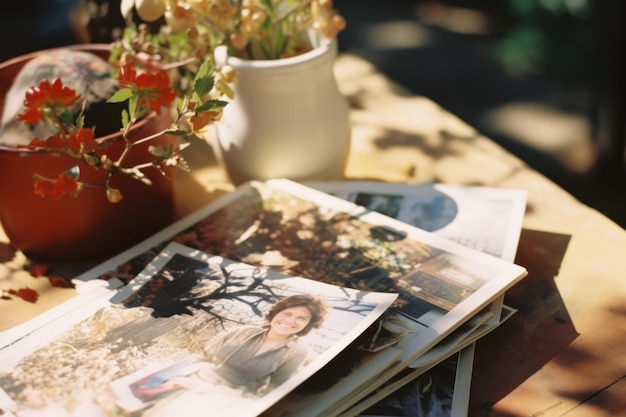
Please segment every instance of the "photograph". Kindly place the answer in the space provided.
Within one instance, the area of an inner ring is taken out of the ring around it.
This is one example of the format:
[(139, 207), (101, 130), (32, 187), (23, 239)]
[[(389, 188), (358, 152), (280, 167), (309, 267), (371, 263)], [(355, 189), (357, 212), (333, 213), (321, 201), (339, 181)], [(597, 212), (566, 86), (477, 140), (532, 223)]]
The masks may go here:
[[(75, 278), (78, 291), (94, 280), (127, 284), (109, 306), (93, 310), (88, 319), (75, 324), (76, 336), (66, 329), (64, 340), (29, 345), (32, 337), (48, 336), (58, 323), (50, 315), (40, 320), (41, 328), (3, 349), (2, 354), (13, 359), (0, 371), (0, 407), (11, 412), (17, 408), (61, 405), (62, 410), (104, 409), (103, 416), (155, 415), (182, 395), (190, 396), (218, 378), (215, 372), (205, 372), (209, 355), (204, 351), (221, 334), (241, 325), (264, 326), (267, 309), (281, 297), (298, 294), (318, 295), (333, 306), (322, 327), (300, 337), (307, 342), (310, 354), (295, 374), (279, 386), (262, 385), (257, 392), (221, 384), (220, 403), (232, 402), (231, 392), (237, 397), (236, 407), (228, 406), (229, 414), (252, 412), (258, 414), (296, 407), (294, 416), (305, 416), (317, 409), (324, 413), (341, 413), (397, 373), (428, 352), (454, 331), (471, 323), (473, 318), (501, 303), (501, 294), (526, 275), (524, 268), (310, 187), (286, 180), (247, 183), (131, 248)], [(43, 383), (52, 372), (41, 374), (45, 361), (55, 363), (56, 383)], [(372, 301), (374, 294), (384, 294), (394, 298), (378, 303)], [(80, 370), (79, 377), (67, 381), (68, 368)], [(62, 323), (73, 322), (75, 314), (62, 315)], [(170, 245), (187, 248), (183, 253), (173, 253)], [(388, 301), (386, 308), (364, 307), (364, 302), (382, 306)], [(307, 283), (304, 289), (294, 283), (301, 280)], [(339, 314), (348, 314), (345, 319), (332, 319)], [(71, 393), (88, 391), (78, 398)], [(346, 361), (343, 352), (353, 352)], [(58, 380), (63, 388), (53, 388)]]
[(355, 203), (359, 205), (452, 240), (469, 247), (512, 261), (517, 248), (522, 219), (526, 206), (527, 191), (516, 189), (499, 189), (491, 187), (432, 183), (404, 184), (385, 183), (373, 181), (331, 181), (310, 184), (316, 188)]
[(110, 299), (110, 303), (62, 333), (44, 347), (29, 350), (26, 344), (23, 357), (10, 365), (11, 371), (0, 371), (0, 408), (18, 415), (39, 416), (169, 416), (181, 413), (187, 416), (256, 416), (310, 377), (357, 339), (389, 308), (397, 295), (353, 290), (274, 272), (239, 262), (235, 262), (172, 242), (133, 280)]
[[(455, 417), (463, 414), (452, 414), (454, 389), (457, 376), (457, 371), (462, 364), (458, 363), (463, 359), (463, 353), (457, 353), (442, 361), (439, 365), (428, 370), (408, 382), (383, 399), (359, 414), (358, 417)], [(403, 377), (402, 372), (396, 378)]]
[[(368, 181), (328, 181), (309, 184), (315, 188), (335, 195), (374, 211), (403, 221), (415, 226), (492, 255), (513, 261), (516, 253), (526, 205), (526, 191), (517, 189), (499, 189), (482, 186), (463, 186), (437, 183), (397, 184)], [(468, 400), (471, 383), (474, 345), (472, 344), (460, 352), (451, 356), (425, 373), (369, 408), (363, 415), (381, 417), (400, 416), (447, 417), (467, 414)], [(443, 355), (447, 346), (453, 346), (465, 337), (469, 337), (475, 327), (462, 326), (443, 341), (410, 365), (406, 372), (410, 374), (433, 358)], [(513, 314), (509, 306), (501, 305), (502, 317), (497, 314), (499, 310), (496, 302), (491, 309), (497, 326)], [(436, 389), (437, 401), (427, 401), (423, 398), (426, 393), (430, 394)], [(427, 382), (428, 390), (413, 389), (423, 384)], [(389, 387), (401, 377), (395, 377), (384, 387)], [(450, 306), (444, 300), (440, 304)], [(406, 412), (398, 407), (406, 407)]]

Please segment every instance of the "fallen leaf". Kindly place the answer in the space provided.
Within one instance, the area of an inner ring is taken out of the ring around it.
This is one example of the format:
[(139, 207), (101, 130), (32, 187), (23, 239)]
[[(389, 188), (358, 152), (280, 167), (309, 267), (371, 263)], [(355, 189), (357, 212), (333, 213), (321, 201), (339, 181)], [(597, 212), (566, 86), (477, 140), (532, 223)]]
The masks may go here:
[(73, 286), (72, 285), (62, 278), (57, 276), (53, 276), (48, 278), (50, 283), (53, 287), (64, 288), (70, 288)]
[(34, 290), (29, 288), (22, 288), (18, 290), (9, 289), (7, 292), (10, 294), (15, 295), (21, 298), (26, 301), (33, 303), (37, 301), (38, 297), (38, 293)]

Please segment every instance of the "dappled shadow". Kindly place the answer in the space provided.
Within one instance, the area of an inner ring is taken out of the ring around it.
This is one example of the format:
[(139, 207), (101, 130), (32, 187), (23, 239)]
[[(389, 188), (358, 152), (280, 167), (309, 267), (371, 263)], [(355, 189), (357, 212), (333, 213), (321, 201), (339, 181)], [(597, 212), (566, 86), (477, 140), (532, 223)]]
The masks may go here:
[[(552, 112), (594, 122), (594, 106), (599, 97), (594, 97), (590, 86), (568, 90), (561, 85), (534, 78), (517, 76), (506, 70), (493, 53), (498, 40), (497, 31), (472, 33), (454, 32), (422, 20), (417, 11), (418, 1), (392, 1), (336, 0), (335, 5), (349, 22), (345, 30), (338, 35), (341, 51), (356, 55), (368, 61), (393, 81), (412, 93), (429, 98), (490, 138), (571, 193), (583, 202), (599, 210), (626, 228), (626, 201), (624, 197), (625, 173), (607, 171), (601, 160), (589, 171), (581, 172), (563, 164), (564, 149), (546, 147), (546, 141), (534, 143), (513, 130), (503, 128), (494, 123), (492, 117), (495, 111), (511, 105), (529, 105), (548, 110), (543, 112), (543, 117)], [(567, 152), (583, 152), (573, 137), (567, 146)], [(553, 140), (564, 134), (568, 137), (585, 134), (577, 129), (576, 133), (554, 133), (547, 136)], [(495, 2), (475, 2), (470, 7), (495, 7)], [(562, 128), (562, 119), (556, 118), (549, 124), (553, 128)], [(499, 15), (491, 24), (501, 23), (503, 16)]]
[[(603, 390), (587, 400), (581, 405), (577, 407), (585, 407), (585, 411), (591, 408), (595, 408), (607, 415), (618, 416), (626, 410), (626, 400), (621, 392), (614, 393), (608, 390)], [(611, 409), (607, 409), (607, 403), (612, 405)]]
[(378, 149), (387, 149), (395, 147), (422, 148), (426, 147), (428, 143), (425, 136), (416, 134), (408, 133), (406, 131), (391, 129), (386, 129), (380, 136), (373, 141)]
[(444, 130), (439, 131), (437, 137), (433, 139), (427, 135), (417, 133), (413, 133), (400, 129), (384, 128), (376, 126), (381, 131), (373, 138), (372, 142), (379, 150), (386, 150), (395, 148), (418, 149), (429, 156), (436, 159), (451, 155), (462, 156), (463, 152), (450, 147), (449, 142), (462, 140), (460, 141), (470, 142), (478, 140), (481, 136), (478, 132), (474, 131), (469, 135), (460, 135)]
[[(522, 229), (516, 263), (526, 267), (528, 271), (528, 276), (506, 293), (505, 304), (518, 309), (518, 313), (493, 332), (480, 340), (477, 344), (471, 394), (470, 416), (495, 415), (490, 413), (491, 407), (540, 369), (579, 336), (554, 281), (554, 277), (557, 276), (571, 237), (567, 235), (533, 230)], [(585, 360), (585, 355), (593, 353), (581, 352), (580, 360)]]
[[(610, 388), (626, 379), (626, 375), (620, 373), (614, 380), (607, 380), (604, 387), (599, 387), (593, 383), (598, 379), (597, 359), (598, 352), (581, 349), (575, 346), (568, 347), (567, 352), (554, 360), (553, 362), (555, 366), (562, 367), (573, 375), (584, 375), (585, 377), (580, 379), (580, 382), (574, 385), (576, 389), (572, 389), (572, 384), (568, 387), (559, 387), (559, 395), (571, 399), (576, 406), (572, 408), (589, 407), (593, 407), (596, 402), (603, 413), (607, 413), (613, 415), (610, 411), (623, 413), (626, 408), (626, 399), (620, 391), (614, 392)], [(606, 408), (611, 406), (611, 410)]]
[[(173, 241), (213, 254), (285, 273), (359, 290), (391, 292), (401, 294), (394, 306), (406, 314), (417, 318), (429, 311), (450, 309), (474, 292), (485, 281), (475, 278), (476, 271), (467, 263), (461, 268), (468, 277), (463, 286), (435, 278), (435, 271), (442, 267), (455, 268), (445, 251), (422, 242), (407, 238), (405, 233), (360, 220), (361, 209), (354, 213), (336, 213), (331, 216), (325, 214), (316, 203), (296, 198), (292, 195), (273, 191), (271, 198), (261, 196), (258, 190), (251, 188), (229, 204), (173, 237)], [(164, 246), (165, 241), (101, 278), (115, 277), (127, 282), (142, 270), (145, 266)], [(412, 289), (420, 286), (418, 292)]]

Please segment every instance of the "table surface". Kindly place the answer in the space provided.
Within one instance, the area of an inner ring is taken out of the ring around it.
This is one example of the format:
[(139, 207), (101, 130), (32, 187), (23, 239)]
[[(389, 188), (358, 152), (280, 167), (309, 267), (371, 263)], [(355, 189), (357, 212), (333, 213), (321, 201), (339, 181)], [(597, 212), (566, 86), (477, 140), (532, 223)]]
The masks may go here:
[[(549, 416), (588, 417), (626, 415), (626, 264), (622, 259), (626, 253), (626, 231), (603, 215), (581, 203), (568, 193), (459, 119), (427, 98), (408, 94), (390, 81), (367, 62), (351, 55), (341, 55), (337, 61), (336, 74), (341, 90), (350, 101), (353, 141), (345, 177), (349, 179), (369, 179), (409, 183), (434, 181), (446, 183), (524, 189), (528, 191), (528, 199), (516, 262), (529, 270), (528, 276), (506, 294), (506, 303), (519, 310), (511, 319), (477, 343), (470, 402), (470, 416)], [(27, 261), (21, 253), (13, 250), (0, 231), (0, 289), (28, 287), (38, 290), (40, 296), (36, 303), (0, 300), (0, 331), (21, 323), (75, 295), (74, 290), (51, 287), (47, 280), (33, 277), (22, 268)], [(208, 144), (196, 143), (186, 152), (193, 169), (191, 174), (179, 174), (176, 181), (180, 198), (177, 202), (178, 215), (182, 216), (233, 189)], [(54, 265), (66, 274), (83, 272), (90, 264)]]

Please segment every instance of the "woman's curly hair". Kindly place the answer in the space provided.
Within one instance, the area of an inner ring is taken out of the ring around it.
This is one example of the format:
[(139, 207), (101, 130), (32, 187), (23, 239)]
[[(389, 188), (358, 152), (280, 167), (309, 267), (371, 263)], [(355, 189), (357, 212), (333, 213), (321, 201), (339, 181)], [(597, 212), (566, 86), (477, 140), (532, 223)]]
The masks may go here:
[(321, 327), (329, 311), (329, 306), (325, 301), (318, 297), (307, 294), (298, 294), (283, 298), (271, 306), (267, 312), (265, 317), (268, 322), (272, 320), (279, 312), (288, 308), (304, 306), (311, 312), (312, 318), (306, 327), (297, 334), (299, 336), (303, 336), (309, 333), (312, 329), (316, 329)]

